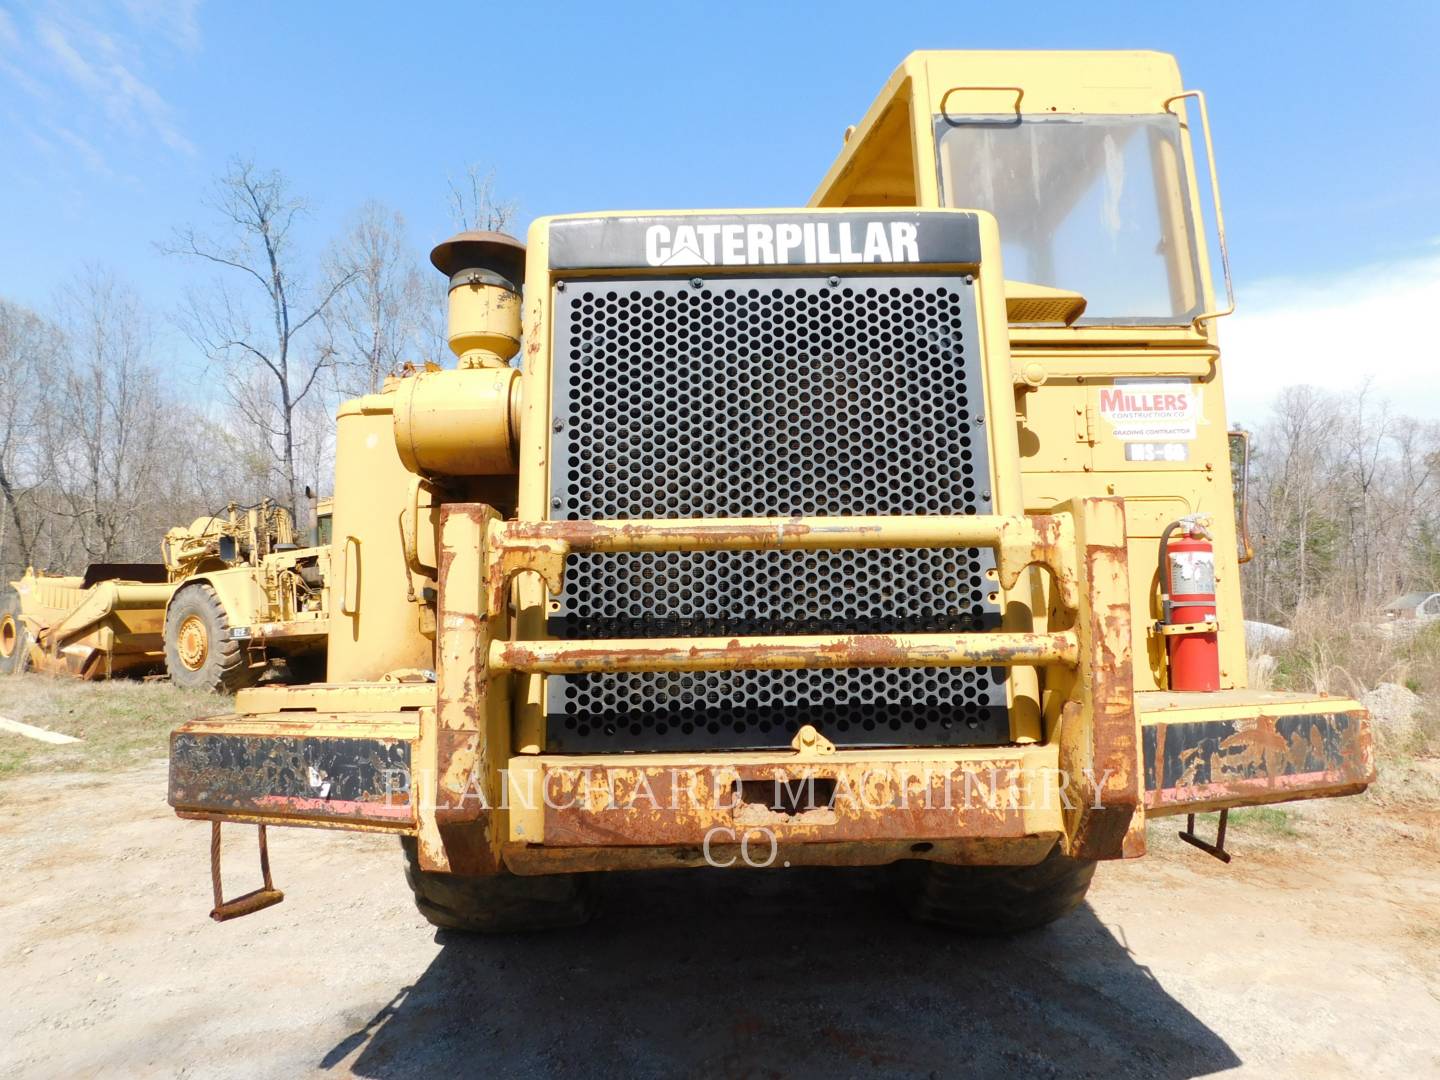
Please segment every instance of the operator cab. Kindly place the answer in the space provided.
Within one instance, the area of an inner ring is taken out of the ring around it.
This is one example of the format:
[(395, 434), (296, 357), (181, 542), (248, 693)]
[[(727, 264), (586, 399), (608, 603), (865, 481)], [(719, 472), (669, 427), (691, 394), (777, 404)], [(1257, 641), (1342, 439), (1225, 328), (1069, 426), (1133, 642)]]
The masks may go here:
[[(998, 52), (930, 51), (908, 55), (846, 141), (811, 202), (820, 207), (952, 208), (988, 210), (998, 225), (1024, 505), (1029, 513), (1046, 513), (1077, 495), (1124, 497), (1131, 586), (1137, 690), (1159, 690), (1169, 686), (1165, 642), (1152, 628), (1162, 615), (1155, 574), (1161, 537), (1170, 523), (1199, 514), (1215, 524), (1223, 548), (1216, 564), (1221, 624), (1241, 623), (1237, 551), (1249, 550), (1243, 539), (1230, 543), (1236, 512), (1228, 480), (1231, 466), (1215, 318), (1230, 311), (1228, 270), (1224, 276), (1226, 305), (1219, 307), (1205, 235), (1209, 209), (1224, 266), (1223, 233), (1202, 95), (1185, 89), (1174, 57), (1154, 52)], [(1246, 677), (1243, 634), (1220, 632), (1221, 686), (1243, 687)], [(1191, 126), (1198, 119), (1209, 168), (1198, 174)], [(1215, 201), (1204, 206), (1202, 174)]]
[(1011, 324), (1083, 327), (1193, 327), (1215, 313), (1185, 100), (1174, 59), (1158, 53), (1022, 53), (916, 52), (905, 60), (859, 126), (847, 132), (846, 145), (811, 202), (824, 207), (913, 205), (987, 210), (999, 220)]

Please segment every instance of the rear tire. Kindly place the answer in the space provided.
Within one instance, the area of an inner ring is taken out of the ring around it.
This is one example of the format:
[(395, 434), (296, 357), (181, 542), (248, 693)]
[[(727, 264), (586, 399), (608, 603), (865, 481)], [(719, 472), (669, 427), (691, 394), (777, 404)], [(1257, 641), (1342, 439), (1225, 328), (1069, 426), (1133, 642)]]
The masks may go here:
[(21, 604), (19, 596), (13, 588), (6, 587), (0, 595), (0, 674), (18, 674), (27, 670), (29, 665), (29, 635), (21, 615)]
[(1055, 921), (1081, 905), (1093, 877), (1096, 862), (1062, 855), (1058, 844), (1042, 862), (1029, 866), (958, 866), (941, 863), (908, 861), (899, 865), (901, 900), (911, 918), (977, 935), (1007, 935), (1035, 929)]
[(230, 639), (228, 618), (213, 588), (206, 584), (183, 586), (172, 599), (166, 617), (164, 637), (166, 669), (173, 684), (186, 689), (201, 689), (219, 693), (231, 693), (255, 684), (263, 670), (250, 668), (245, 643)]
[(444, 929), (476, 933), (510, 933), (578, 926), (588, 921), (593, 913), (593, 899), (588, 878), (582, 874), (519, 876), (504, 871), (492, 876), (468, 877), (421, 870), (418, 860), (418, 843), (414, 837), (401, 837), (407, 879), (417, 908), (431, 925)]

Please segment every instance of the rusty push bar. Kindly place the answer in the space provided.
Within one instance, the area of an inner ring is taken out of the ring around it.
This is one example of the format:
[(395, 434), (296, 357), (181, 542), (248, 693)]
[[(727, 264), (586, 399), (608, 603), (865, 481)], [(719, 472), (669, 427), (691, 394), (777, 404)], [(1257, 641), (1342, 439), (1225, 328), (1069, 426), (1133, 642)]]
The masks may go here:
[(658, 520), (524, 521), (497, 522), (494, 531), (508, 540), (551, 540), (564, 542), (576, 549), (605, 552), (662, 551), (752, 550), (763, 549), (796, 550), (874, 547), (930, 548), (992, 545), (1024, 519), (997, 515), (935, 515), (927, 516), (855, 516), (820, 518), (741, 518)]
[(486, 534), (491, 587), (500, 590), (513, 574), (528, 570), (541, 573), (554, 593), (560, 592), (564, 556), (571, 551), (632, 552), (987, 547), (995, 549), (999, 584), (1012, 589), (1026, 569), (1037, 564), (1050, 570), (1061, 606), (1073, 612), (1079, 603), (1074, 565), (1075, 529), (1068, 513), (1018, 516), (990, 515), (878, 516), (609, 521), (490, 521)]
[[(565, 556), (575, 550), (604, 552), (827, 549), (881, 547), (899, 548), (992, 547), (997, 551), (997, 575), (1003, 587), (1013, 587), (1026, 567), (1039, 564), (1051, 570), (1062, 605), (1072, 610), (1078, 596), (1067, 553), (1073, 553), (1074, 531), (1069, 515), (938, 515), (906, 517), (776, 518), (613, 521), (490, 521), (486, 536), (491, 616), (497, 616), (510, 579), (521, 572), (537, 572), (556, 595), (561, 591)], [(1005, 665), (1078, 666), (1080, 645), (1073, 629), (1041, 634), (1020, 632), (823, 635), (764, 637), (556, 641), (491, 639), (485, 656), (490, 671), (566, 675), (609, 672), (835, 669), (854, 667), (941, 667)]]
[[(510, 673), (565, 674), (820, 668), (1004, 666), (1070, 669), (1075, 675), (1057, 682), (1068, 694), (1057, 742), (1072, 785), (1073, 810), (1066, 810), (1066, 851), (1080, 858), (1117, 858), (1141, 795), (1130, 662), (1130, 629), (1123, 504), (1118, 498), (1076, 499), (1049, 514), (603, 521), (507, 521), (485, 504), (446, 504), (441, 513), (436, 709), (421, 715), (420, 775), (435, 777), (432, 812), (420, 801), (416, 825), (421, 868), (452, 873), (487, 874), (503, 866), (506, 811), (483, 809), (500, 801), (500, 771), (514, 746), (543, 747), (546, 737), (532, 710), (513, 719)], [(566, 560), (571, 553), (886, 548), (991, 548), (995, 553), (998, 588), (1014, 589), (1031, 566), (1050, 574), (1050, 609), (1060, 617), (1045, 632), (1032, 632), (1019, 617), (994, 632), (554, 640), (539, 635), (536, 619), (516, 620), (517, 610), (537, 614), (543, 606), (517, 597), (511, 587), (520, 575), (535, 574), (555, 596), (564, 592)], [(482, 824), (482, 839), (461, 840), (454, 830)], [(486, 800), (469, 795), (473, 776), (479, 776)]]
[(1072, 630), (1052, 633), (948, 633), (885, 635), (829, 635), (723, 638), (492, 642), (489, 652), (490, 670), (567, 675), (606, 672), (761, 670), (875, 667), (942, 667), (1026, 664), (1075, 666), (1078, 662), (1078, 642)]

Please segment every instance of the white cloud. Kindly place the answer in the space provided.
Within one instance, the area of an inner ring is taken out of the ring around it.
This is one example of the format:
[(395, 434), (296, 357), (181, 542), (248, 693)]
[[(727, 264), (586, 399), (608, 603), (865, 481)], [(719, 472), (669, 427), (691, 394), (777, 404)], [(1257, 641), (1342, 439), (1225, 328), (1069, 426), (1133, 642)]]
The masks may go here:
[(108, 178), (113, 175), (100, 151), (86, 140), (69, 129), (62, 127), (55, 127), (52, 132), (76, 152), (91, 171)]
[(1237, 313), (1221, 322), (1220, 339), (1224, 361), (1228, 410), (1231, 420), (1253, 425), (1263, 419), (1277, 392), (1288, 385), (1309, 384), (1334, 392), (1353, 391), (1368, 380), (1373, 394), (1390, 400), (1396, 412), (1427, 419), (1440, 419), (1440, 340), (1434, 331), (1440, 318), (1440, 255), (1429, 255), (1345, 269), (1323, 276), (1265, 280), (1239, 289)]
[(117, 136), (137, 141), (156, 139), (179, 154), (194, 155), (195, 148), (183, 132), (172, 107), (150, 81), (145, 67), (173, 57), (177, 49), (191, 54), (200, 47), (196, 0), (125, 0), (123, 15), (102, 5), (33, 3), (0, 13), (0, 84), (7, 80), (34, 99), (22, 127), (41, 132), (65, 145), (88, 170), (109, 173), (104, 151), (116, 147)]
[(168, 38), (175, 45), (187, 52), (193, 53), (199, 49), (201, 38), (197, 16), (200, 0), (124, 0), (124, 6), (132, 21), (140, 28), (146, 30), (157, 30)]
[(187, 153), (195, 150), (175, 126), (170, 106), (122, 60), (122, 47), (112, 35), (90, 23), (75, 21), (66, 26), (47, 18), (40, 18), (36, 25), (37, 35), (60, 68), (76, 86), (99, 102), (112, 120), (137, 133), (148, 125), (169, 147)]

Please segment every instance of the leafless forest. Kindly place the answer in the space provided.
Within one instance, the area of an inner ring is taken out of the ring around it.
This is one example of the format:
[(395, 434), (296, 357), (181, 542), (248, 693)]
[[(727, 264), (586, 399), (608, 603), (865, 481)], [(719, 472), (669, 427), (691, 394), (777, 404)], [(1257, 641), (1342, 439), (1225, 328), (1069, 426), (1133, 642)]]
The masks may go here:
[[(85, 265), (44, 310), (30, 310), (0, 297), (0, 581), (16, 578), (27, 567), (74, 573), (94, 561), (156, 561), (164, 530), (220, 508), (232, 499), (246, 504), (267, 496), (303, 512), (303, 488), (329, 491), (334, 408), (340, 400), (378, 388), (385, 375), (403, 362), (444, 357), (443, 281), (429, 268), (399, 213), (375, 201), (356, 208), (342, 232), (321, 248), (307, 250), (297, 238), (309, 206), (280, 173), (237, 158), (213, 184), (201, 219), (156, 239), (157, 249), (185, 264), (192, 284), (178, 309), (157, 310), (114, 270)], [(516, 206), (496, 198), (493, 175), (474, 165), (448, 184), (448, 205), (455, 227), (503, 228)], [(184, 369), (173, 366), (177, 350), (188, 358)]]
[[(16, 577), (26, 566), (72, 572), (92, 561), (153, 560), (164, 529), (225, 505), (269, 496), (300, 510), (303, 487), (329, 489), (332, 416), (338, 400), (378, 388), (385, 374), (404, 362), (444, 357), (442, 280), (428, 268), (400, 213), (374, 201), (357, 208), (329, 245), (307, 250), (297, 237), (308, 203), (279, 173), (237, 158), (212, 186), (201, 220), (179, 223), (156, 247), (187, 266), (193, 284), (179, 308), (156, 311), (115, 270), (83, 266), (43, 311), (0, 300), (0, 580)], [(1314, 611), (1368, 612), (1396, 592), (1440, 587), (1440, 424), (1411, 418), (1357, 387), (1341, 395), (1301, 386), (1283, 391), (1254, 437), (1250, 507), (1257, 556), (1244, 572), (1248, 617), (1287, 626)], [(494, 176), (474, 166), (448, 185), (448, 209), (456, 227), (503, 228), (516, 208), (496, 198)], [(183, 375), (166, 366), (179, 351), (188, 356)]]

